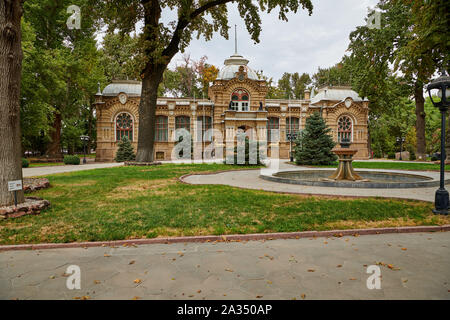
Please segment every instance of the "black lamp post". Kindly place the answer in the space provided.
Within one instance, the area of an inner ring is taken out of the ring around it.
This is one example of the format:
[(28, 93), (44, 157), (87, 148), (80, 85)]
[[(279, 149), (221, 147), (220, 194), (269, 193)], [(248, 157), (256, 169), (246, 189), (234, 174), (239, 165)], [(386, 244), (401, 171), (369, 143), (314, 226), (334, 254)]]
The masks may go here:
[(83, 164), (86, 164), (86, 145), (87, 141), (89, 141), (90, 137), (86, 135), (82, 135), (80, 138), (82, 142), (83, 140), (83, 145), (84, 153)]
[(400, 153), (399, 160), (402, 160), (403, 144), (405, 142), (405, 138), (403, 137), (397, 137), (397, 143), (401, 144), (400, 145)]
[(445, 129), (446, 113), (450, 104), (450, 77), (446, 76), (441, 76), (430, 83), (427, 87), (428, 92), (433, 105), (439, 109), (441, 113), (441, 151), (440, 174), (440, 186), (435, 195), (435, 209), (432, 211), (436, 214), (442, 214), (447, 215), (449, 206), (449, 193), (445, 188), (444, 181), (445, 159), (446, 158), (445, 151)]

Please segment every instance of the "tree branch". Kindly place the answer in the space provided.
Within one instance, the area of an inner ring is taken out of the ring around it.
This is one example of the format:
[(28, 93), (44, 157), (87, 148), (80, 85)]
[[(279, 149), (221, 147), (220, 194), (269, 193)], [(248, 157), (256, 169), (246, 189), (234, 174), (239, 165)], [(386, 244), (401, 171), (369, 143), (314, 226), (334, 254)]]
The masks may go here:
[(188, 18), (182, 16), (179, 19), (171, 40), (167, 47), (162, 52), (163, 57), (167, 57), (168, 62), (178, 51), (178, 47), (181, 40), (181, 35), (184, 30), (189, 24), (191, 21), (206, 11), (216, 6), (230, 2), (234, 2), (237, 0), (213, 0), (196, 9), (190, 13)]

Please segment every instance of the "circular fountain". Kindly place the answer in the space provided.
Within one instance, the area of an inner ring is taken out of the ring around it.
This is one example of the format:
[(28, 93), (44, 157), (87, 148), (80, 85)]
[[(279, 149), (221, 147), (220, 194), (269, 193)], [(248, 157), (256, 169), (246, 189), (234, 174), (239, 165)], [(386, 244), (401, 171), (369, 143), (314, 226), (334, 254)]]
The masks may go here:
[[(439, 172), (423, 172), (416, 174), (410, 172), (398, 170), (379, 170), (367, 169), (355, 171), (352, 166), (353, 157), (357, 150), (350, 148), (350, 142), (346, 140), (341, 142), (341, 146), (332, 150), (338, 157), (339, 163), (337, 169), (305, 168), (301, 170), (285, 170), (270, 174), (261, 174), (260, 178), (271, 181), (292, 184), (311, 186), (328, 187), (355, 188), (382, 188), (386, 189), (393, 188), (415, 188), (434, 187), (439, 186)], [(446, 182), (450, 182), (450, 178)]]

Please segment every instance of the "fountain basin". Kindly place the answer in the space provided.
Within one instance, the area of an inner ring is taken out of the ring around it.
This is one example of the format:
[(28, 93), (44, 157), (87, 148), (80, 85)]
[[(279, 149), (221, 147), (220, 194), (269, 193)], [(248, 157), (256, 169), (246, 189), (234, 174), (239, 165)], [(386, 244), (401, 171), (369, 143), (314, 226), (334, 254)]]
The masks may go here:
[[(263, 174), (259, 177), (265, 180), (284, 183), (310, 186), (329, 187), (356, 188), (377, 188), (381, 189), (398, 188), (414, 188), (439, 187), (439, 172), (421, 173), (419, 174), (393, 171), (365, 170), (359, 170), (356, 172), (368, 180), (353, 181), (349, 180), (324, 180), (333, 173), (336, 169), (319, 169), (317, 170), (304, 170), (282, 171), (272, 174)], [(450, 182), (450, 179), (444, 182)]]

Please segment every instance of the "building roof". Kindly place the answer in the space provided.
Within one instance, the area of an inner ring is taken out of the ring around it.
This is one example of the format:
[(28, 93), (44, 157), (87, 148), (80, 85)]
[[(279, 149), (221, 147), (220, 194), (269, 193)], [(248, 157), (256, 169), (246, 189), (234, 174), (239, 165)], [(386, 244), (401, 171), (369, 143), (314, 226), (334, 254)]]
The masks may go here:
[(349, 97), (353, 99), (354, 102), (369, 101), (362, 98), (354, 91), (349, 87), (330, 87), (326, 86), (319, 89), (319, 90), (315, 96), (311, 98), (311, 104), (315, 104), (321, 101), (342, 101)]
[(252, 80), (258, 80), (258, 77), (255, 71), (248, 67), (247, 65), (249, 61), (239, 54), (235, 53), (224, 61), (224, 66), (219, 72), (216, 80), (229, 80), (235, 78), (240, 66), (244, 66), (244, 68), (247, 73), (248, 78)]
[(104, 95), (102, 96), (116, 96), (120, 93), (125, 93), (129, 96), (141, 96), (142, 84), (140, 81), (128, 80), (113, 80), (111, 84), (107, 85), (103, 90), (102, 94)]

